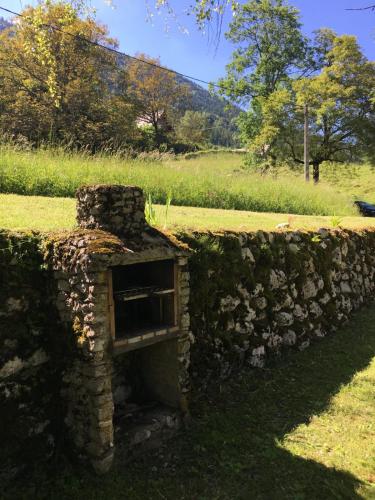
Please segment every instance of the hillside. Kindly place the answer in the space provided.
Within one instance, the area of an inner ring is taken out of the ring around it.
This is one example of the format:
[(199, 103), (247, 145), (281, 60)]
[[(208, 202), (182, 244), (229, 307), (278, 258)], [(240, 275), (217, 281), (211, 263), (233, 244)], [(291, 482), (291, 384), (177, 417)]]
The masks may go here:
[(179, 108), (182, 112), (189, 110), (204, 112), (208, 113), (211, 126), (217, 127), (216, 133), (212, 138), (212, 142), (217, 145), (223, 145), (233, 147), (240, 146), (236, 142), (234, 135), (238, 132), (238, 128), (234, 120), (239, 116), (241, 109), (231, 104), (226, 100), (215, 95), (196, 83), (186, 78), (178, 76), (177, 80), (183, 84), (188, 85), (191, 90), (191, 97), (184, 102), (180, 103)]
[[(177, 75), (177, 82), (188, 87), (191, 91), (189, 97), (182, 99), (175, 103), (175, 108), (179, 117), (181, 116), (188, 110), (203, 112), (208, 113), (208, 121), (211, 132), (210, 136), (210, 140), (214, 145), (230, 147), (239, 147), (240, 145), (236, 139), (237, 127), (235, 121), (241, 110), (235, 106), (230, 106), (228, 102), (216, 95), (211, 94), (208, 90), (186, 78)], [(118, 57), (118, 65), (127, 67), (131, 60), (128, 55)], [(11, 23), (0, 16), (0, 31), (10, 27)], [(116, 92), (115, 86), (112, 91)]]
[[(175, 77), (179, 84), (187, 86), (190, 90), (190, 96), (175, 103), (175, 107), (179, 114), (183, 115), (188, 110), (203, 112), (207, 113), (210, 127), (213, 131), (211, 138), (212, 144), (230, 147), (240, 147), (240, 143), (236, 140), (235, 136), (238, 130), (235, 120), (241, 112), (240, 108), (231, 104), (226, 100), (212, 93), (200, 85), (182, 76), (178, 75)], [(126, 66), (131, 60), (128, 56), (124, 56), (119, 59), (119, 65)]]
[(12, 24), (7, 21), (7, 20), (2, 17), (0, 17), (0, 31), (4, 30), (5, 29), (10, 27), (11, 25)]

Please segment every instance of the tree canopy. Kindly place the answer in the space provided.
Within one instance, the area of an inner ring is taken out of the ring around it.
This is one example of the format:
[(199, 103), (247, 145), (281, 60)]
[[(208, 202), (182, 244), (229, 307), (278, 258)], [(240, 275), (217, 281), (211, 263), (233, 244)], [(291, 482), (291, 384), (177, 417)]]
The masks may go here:
[[(90, 40), (97, 41), (113, 47), (117, 43), (108, 36), (108, 29), (91, 19), (81, 19), (76, 10), (67, 4), (59, 2), (25, 9), (25, 17), (0, 33), (0, 62), (1, 106), (0, 125), (2, 129), (13, 134), (21, 134), (36, 143), (52, 139), (57, 140), (72, 141), (77, 145), (97, 145), (109, 140), (114, 141), (121, 136), (126, 135), (133, 126), (134, 116), (131, 103), (123, 99), (119, 91), (116, 95), (112, 90), (116, 84), (117, 70), (117, 62), (115, 57), (80, 39), (67, 35), (62, 31), (41, 29), (43, 22), (64, 29), (68, 28), (69, 33), (81, 35)], [(123, 114), (121, 122), (116, 119)]]
[(250, 0), (240, 8), (227, 36), (238, 46), (227, 69), (227, 77), (223, 81), (224, 92), (248, 107), (248, 112), (241, 114), (240, 123), (243, 140), (248, 143), (254, 161), (288, 162), (303, 165), (304, 110), (307, 105), (310, 111), (309, 128), (311, 139), (310, 163), (314, 168), (314, 180), (319, 181), (319, 165), (325, 161), (342, 162), (375, 156), (375, 149), (370, 138), (375, 132), (374, 123), (375, 113), (375, 64), (365, 58), (354, 36), (345, 35), (339, 36), (326, 28), (317, 32), (312, 40), (307, 40), (301, 33), (298, 11), (281, 0)]
[(298, 10), (280, 0), (251, 0), (239, 8), (226, 36), (236, 47), (233, 53), (231, 62), (227, 67), (227, 75), (220, 82), (225, 94), (245, 104), (255, 97), (260, 96), (265, 97), (277, 89), (279, 85), (286, 82), (295, 72), (303, 74), (310, 61), (309, 49), (307, 40), (302, 34)]
[[(173, 148), (177, 138), (176, 132), (181, 118), (186, 111), (201, 109), (208, 112), (212, 122), (216, 115), (223, 116), (224, 104), (216, 96), (212, 96), (204, 89), (160, 66), (160, 60), (141, 54), (141, 61), (109, 51), (94, 44), (100, 44), (111, 49), (116, 49), (117, 43), (109, 34), (108, 29), (96, 21), (79, 1), (74, 6), (68, 1), (52, 0), (40, 2), (36, 7), (26, 8), (15, 22), (11, 23), (0, 20), (0, 133), (27, 139), (32, 144), (37, 145), (43, 142), (70, 143), (76, 147), (87, 147), (91, 149), (129, 146), (146, 150), (158, 146), (162, 142)], [(214, 139), (220, 144), (229, 142), (235, 131), (233, 125), (224, 138), (217, 133)], [(176, 144), (177, 150), (184, 150), (184, 144)], [(191, 140), (186, 145), (189, 150)]]
[(177, 128), (177, 135), (183, 142), (195, 144), (202, 144), (207, 143), (210, 136), (209, 117), (208, 113), (203, 112), (187, 110), (181, 119)]
[(136, 60), (129, 61), (126, 68), (127, 73), (127, 77), (130, 82), (129, 93), (136, 105), (137, 117), (145, 123), (152, 126), (155, 134), (156, 144), (159, 145), (162, 140), (162, 128), (168, 128), (168, 120), (170, 126), (176, 102), (189, 96), (189, 88), (177, 80), (174, 73), (167, 71), (160, 67), (160, 60), (149, 57), (144, 54), (137, 54), (137, 58), (145, 62), (145, 65)]

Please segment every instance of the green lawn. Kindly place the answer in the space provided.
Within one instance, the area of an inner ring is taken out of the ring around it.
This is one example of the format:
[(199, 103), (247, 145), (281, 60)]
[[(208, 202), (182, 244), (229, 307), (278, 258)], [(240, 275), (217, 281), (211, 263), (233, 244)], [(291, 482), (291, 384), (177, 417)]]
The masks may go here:
[(305, 351), (292, 353), (265, 370), (245, 371), (239, 377), (195, 398), (192, 407), (193, 420), (190, 427), (166, 447), (129, 464), (118, 457), (114, 470), (105, 477), (97, 478), (86, 471), (68, 464), (61, 458), (57, 458), (51, 469), (39, 466), (31, 479), (18, 480), (4, 498), (13, 499), (102, 499), (151, 500), (155, 499), (186, 500), (235, 500), (239, 499), (290, 500), (375, 499), (375, 307), (362, 310), (341, 331), (318, 342)]
[[(333, 227), (335, 221), (332, 217), (306, 216), (288, 216), (287, 214), (238, 211), (171, 206), (168, 213), (167, 222), (167, 228), (171, 230), (175, 229), (188, 228), (194, 229), (250, 231), (261, 229), (266, 230), (274, 230), (276, 225), (289, 221), (292, 229), (316, 229), (320, 227)], [(33, 196), (7, 195), (0, 195), (0, 228), (15, 229), (29, 229), (47, 231), (73, 228), (75, 224), (75, 200), (70, 198), (53, 198)], [(353, 217), (343, 217), (340, 222), (341, 227), (357, 229), (368, 227), (375, 227), (375, 218)], [(155, 206), (158, 222), (162, 228), (165, 224), (165, 206)]]
[(338, 192), (334, 169), (330, 174), (331, 183), (325, 182), (324, 169), (322, 171), (322, 181), (318, 186), (304, 183), (302, 171), (294, 172), (284, 169), (278, 176), (270, 175), (263, 176), (250, 171), (244, 167), (243, 156), (225, 153), (207, 155), (189, 160), (179, 159), (154, 162), (125, 159), (118, 156), (77, 154), (61, 150), (17, 151), (7, 146), (0, 146), (0, 192), (27, 195), (38, 195), (56, 197), (74, 197), (75, 190), (83, 184), (114, 183), (138, 185), (151, 194), (155, 203), (164, 204), (170, 193), (174, 205), (278, 213), (290, 213), (308, 215), (339, 215), (354, 216), (357, 212), (353, 205), (353, 192)]

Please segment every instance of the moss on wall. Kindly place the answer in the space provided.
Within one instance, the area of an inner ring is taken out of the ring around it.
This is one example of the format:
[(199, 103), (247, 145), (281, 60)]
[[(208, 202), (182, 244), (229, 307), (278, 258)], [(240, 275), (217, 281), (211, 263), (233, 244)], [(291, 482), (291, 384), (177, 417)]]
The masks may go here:
[[(223, 378), (244, 366), (262, 367), (268, 357), (280, 355), (286, 348), (304, 349), (314, 340), (323, 337), (348, 319), (351, 312), (373, 297), (375, 289), (375, 231), (358, 232), (322, 230), (317, 233), (302, 232), (212, 233), (195, 232), (177, 234), (178, 239), (192, 250), (189, 262), (191, 292), (189, 308), (193, 338), (190, 372), (194, 389), (201, 388), (212, 379)], [(74, 398), (80, 397), (81, 378), (87, 375), (68, 364), (74, 357), (79, 343), (73, 340), (83, 338), (85, 345), (83, 313), (75, 312), (70, 321), (70, 336), (61, 328), (55, 308), (69, 283), (59, 278), (60, 294), (55, 293), (55, 278), (45, 266), (46, 255), (56, 253), (69, 270), (82, 255), (81, 249), (87, 238), (94, 253), (123, 251), (117, 239), (99, 231), (80, 230), (74, 233), (76, 244), (72, 252), (66, 251), (66, 233), (54, 237), (32, 233), (0, 232), (0, 477), (9, 477), (23, 466), (51, 456), (57, 439), (64, 434), (61, 416), (67, 413), (61, 406), (62, 373), (73, 378), (76, 386)], [(95, 285), (95, 292), (106, 296), (105, 283), (99, 280)], [(83, 424), (87, 418), (86, 403), (82, 404)], [(84, 291), (93, 286), (92, 282), (84, 284)], [(104, 325), (106, 312), (103, 308), (101, 321)], [(80, 285), (79, 278), (76, 284), (78, 301)], [(94, 356), (104, 356), (101, 351)]]
[(44, 268), (41, 247), (41, 236), (36, 233), (17, 233), (6, 231), (0, 231), (0, 420), (0, 476), (4, 478), (11, 476), (37, 459), (42, 460), (48, 457), (54, 450), (56, 430), (60, 423), (57, 417), (62, 412), (57, 410), (59, 387), (59, 364), (55, 361), (61, 358), (57, 321), (53, 301), (53, 293), (48, 273)]
[(267, 356), (279, 355), (286, 347), (305, 349), (313, 339), (323, 337), (347, 319), (351, 312), (373, 297), (375, 269), (375, 231), (359, 232), (323, 229), (316, 233), (307, 232), (239, 233), (183, 233), (178, 236), (194, 250), (190, 260), (191, 284), (190, 313), (192, 330), (196, 340), (192, 350), (192, 374), (197, 386), (213, 377), (225, 377), (245, 364), (252, 366), (263, 366)]

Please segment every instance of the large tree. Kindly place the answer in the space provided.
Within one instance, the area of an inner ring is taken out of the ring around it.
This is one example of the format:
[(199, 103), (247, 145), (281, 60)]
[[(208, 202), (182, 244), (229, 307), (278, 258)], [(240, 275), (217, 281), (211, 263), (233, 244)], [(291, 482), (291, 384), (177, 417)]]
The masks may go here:
[(179, 101), (188, 97), (190, 92), (189, 87), (180, 81), (174, 73), (166, 70), (160, 66), (160, 60), (148, 56), (144, 54), (138, 54), (137, 58), (144, 62), (143, 63), (138, 60), (130, 60), (126, 65), (127, 77), (130, 83), (129, 93), (134, 102), (139, 123), (143, 123), (151, 125), (154, 131), (157, 146), (162, 142), (164, 133), (167, 128), (171, 126)]
[(303, 165), (304, 110), (307, 105), (310, 111), (309, 125), (311, 138), (310, 163), (314, 169), (314, 181), (319, 181), (319, 166), (324, 161), (346, 161), (366, 155), (372, 155), (374, 147), (368, 137), (374, 132), (374, 65), (364, 57), (354, 37), (346, 36), (339, 37), (329, 29), (320, 30), (313, 41), (308, 40), (302, 35), (298, 11), (282, 0), (250, 0), (240, 8), (227, 36), (237, 45), (227, 76), (221, 83), (227, 95), (240, 101), (248, 110), (239, 117), (242, 139), (247, 143), (255, 161), (260, 163), (266, 161), (276, 162), (285, 160)]
[[(80, 18), (80, 11), (64, 2), (44, 2), (33, 8), (28, 8), (23, 12), (24, 17), (0, 34), (0, 65), (1, 105), (0, 128), (15, 135), (21, 134), (36, 143), (52, 139), (56, 141), (73, 141), (75, 145), (97, 147), (107, 142), (119, 142), (130, 135), (135, 119), (132, 107), (128, 100), (123, 97), (125, 93), (123, 87), (115, 93), (120, 81), (125, 82), (125, 78), (118, 78), (119, 70), (115, 56), (84, 41), (81, 37), (113, 47), (117, 44), (108, 35), (107, 29), (90, 18)], [(57, 29), (46, 29), (45, 25), (50, 25)], [(68, 33), (79, 36), (73, 38)]]
[(253, 99), (260, 96), (265, 97), (269, 95), (290, 79), (292, 75), (303, 75), (311, 69), (311, 60), (307, 40), (302, 34), (298, 10), (281, 0), (250, 0), (239, 8), (226, 36), (236, 47), (233, 53), (231, 62), (227, 67), (227, 77), (219, 81), (224, 93), (244, 105), (248, 105)]
[(319, 182), (319, 167), (324, 161), (343, 162), (358, 160), (364, 157), (375, 158), (375, 147), (373, 140), (375, 133), (375, 64), (367, 60), (362, 53), (355, 36), (338, 36), (330, 30), (321, 30), (316, 37), (315, 50), (317, 62), (321, 67), (320, 71), (311, 76), (297, 80), (291, 80), (290, 84), (276, 90), (259, 102), (262, 112), (262, 120), (254, 126), (252, 120), (244, 121), (244, 134), (251, 138), (250, 150), (260, 159), (268, 156), (278, 160), (285, 160), (303, 164), (303, 131), (305, 105), (309, 107), (310, 163), (313, 167), (314, 181)]
[(248, 110), (240, 116), (239, 123), (241, 131), (242, 142), (247, 143), (253, 140), (262, 125), (263, 119), (263, 113), (262, 108), (266, 99), (276, 91), (290, 85), (291, 78), (302, 77), (314, 70), (314, 61), (307, 39), (302, 35), (299, 13), (295, 8), (287, 4), (282, 0), (251, 0), (240, 6), (226, 36), (236, 47), (233, 53), (232, 60), (227, 67), (227, 76), (220, 81), (221, 93), (238, 102)]

